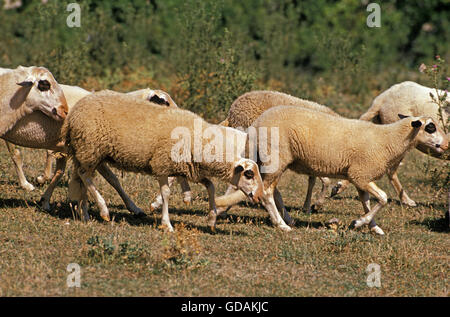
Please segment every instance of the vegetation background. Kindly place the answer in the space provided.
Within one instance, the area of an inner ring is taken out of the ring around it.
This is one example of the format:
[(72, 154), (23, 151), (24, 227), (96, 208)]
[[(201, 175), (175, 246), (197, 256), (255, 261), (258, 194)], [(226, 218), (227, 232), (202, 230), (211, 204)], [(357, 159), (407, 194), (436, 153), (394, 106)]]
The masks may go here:
[[(137, 220), (129, 214), (116, 194), (102, 179), (96, 179), (114, 218), (110, 224), (100, 220), (95, 203), (91, 207), (92, 221), (86, 223), (76, 220), (66, 200), (69, 171), (55, 193), (53, 211), (47, 214), (36, 204), (45, 187), (28, 193), (19, 188), (13, 166), (5, 146), (0, 144), (0, 296), (377, 296), (448, 296), (449, 249), (448, 226), (443, 218), (449, 180), (448, 163), (412, 151), (400, 169), (400, 177), (405, 188), (418, 205), (415, 209), (402, 206), (385, 178), (377, 183), (391, 198), (376, 220), (388, 235), (382, 238), (373, 236), (366, 229), (349, 231), (345, 227), (363, 211), (353, 187), (336, 199), (329, 200), (318, 214), (306, 215), (300, 209), (306, 190), (306, 178), (287, 172), (280, 185), (283, 197), (296, 222), (293, 232), (286, 234), (271, 226), (266, 212), (256, 205), (243, 203), (231, 210), (228, 218), (219, 222), (217, 235), (209, 234), (206, 224), (207, 195), (201, 186), (194, 185), (195, 200), (191, 206), (184, 206), (176, 187), (170, 203), (171, 219), (177, 230), (173, 235), (159, 229), (160, 212), (149, 212), (149, 206), (159, 190), (151, 177), (118, 172), (125, 189), (148, 216)], [(22, 7), (0, 11), (0, 67), (16, 67), (20, 65), (42, 65), (51, 70), (59, 82), (97, 90), (109, 88), (120, 92), (149, 87), (167, 90), (179, 106), (195, 111), (211, 122), (223, 121), (233, 100), (251, 89), (274, 89), (325, 104), (344, 116), (358, 118), (368, 107), (375, 96), (395, 83), (409, 79), (432, 87), (432, 79), (418, 71), (419, 64), (434, 64), (436, 54), (450, 61), (450, 0), (403, 0), (377, 1), (381, 6), (381, 28), (369, 28), (366, 24), (368, 0), (314, 1), (282, 0), (157, 0), (75, 1), (81, 5), (81, 28), (66, 26), (68, 0), (50, 0), (45, 4), (37, 0), (22, 0)], [(35, 177), (42, 171), (44, 154), (36, 155), (36, 150), (24, 149), (25, 172), (36, 187)], [(368, 288), (366, 268), (372, 262), (381, 266), (382, 288)], [(82, 267), (81, 288), (67, 288), (68, 263), (78, 263)], [(330, 226), (326, 222), (335, 216), (340, 219), (340, 225)], [(218, 193), (222, 193), (226, 185), (218, 183)], [(448, 69), (442, 69), (441, 75), (449, 75)]]
[(421, 62), (430, 63), (438, 53), (445, 61), (450, 59), (450, 0), (398, 0), (381, 2), (381, 28), (370, 28), (366, 26), (368, 0), (316, 1), (278, 0), (155, 0), (77, 1), (81, 7), (81, 27), (70, 28), (65, 24), (69, 13), (66, 9), (71, 0), (49, 1), (44, 5), (39, 1), (23, 0), (21, 7), (11, 10), (0, 10), (0, 22), (2, 29), (0, 36), (0, 66), (15, 67), (19, 65), (46, 65), (60, 82), (98, 90), (106, 88), (127, 91), (144, 86), (165, 87), (183, 107), (196, 111), (212, 121), (218, 121), (224, 118), (231, 103), (236, 97), (251, 89), (271, 88), (318, 101), (338, 110), (346, 98), (335, 98), (339, 93), (354, 96), (353, 107), (360, 112), (367, 108), (373, 97), (369, 92), (379, 92), (404, 79), (425, 81), (416, 71)]

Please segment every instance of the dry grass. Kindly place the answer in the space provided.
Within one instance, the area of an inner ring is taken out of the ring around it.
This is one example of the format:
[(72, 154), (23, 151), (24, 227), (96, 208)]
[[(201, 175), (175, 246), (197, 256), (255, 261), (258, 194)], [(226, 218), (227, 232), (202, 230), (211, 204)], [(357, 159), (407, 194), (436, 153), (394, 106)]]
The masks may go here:
[[(170, 206), (171, 218), (177, 232), (170, 234), (160, 229), (160, 212), (149, 213), (149, 205), (157, 193), (157, 185), (153, 177), (125, 173), (121, 179), (127, 192), (147, 213), (146, 217), (137, 219), (128, 213), (117, 194), (100, 178), (96, 180), (109, 206), (113, 221), (107, 224), (100, 219), (95, 204), (91, 208), (92, 221), (84, 223), (74, 219), (66, 198), (68, 177), (55, 191), (53, 211), (48, 213), (38, 209), (37, 204), (44, 187), (28, 194), (18, 187), (16, 176), (5, 146), (0, 144), (0, 295), (5, 296), (448, 296), (449, 248), (449, 232), (443, 217), (446, 204), (444, 191), (437, 192), (426, 179), (423, 167), (428, 158), (416, 151), (409, 154), (400, 170), (400, 177), (405, 187), (418, 204), (416, 208), (401, 207), (385, 177), (377, 183), (393, 198), (378, 216), (378, 224), (387, 232), (385, 237), (373, 236), (366, 228), (350, 232), (345, 228), (363, 211), (353, 187), (336, 199), (329, 199), (319, 213), (308, 216), (300, 211), (307, 184), (306, 177), (287, 172), (280, 185), (285, 202), (296, 221), (295, 229), (289, 233), (284, 233), (271, 226), (267, 213), (260, 207), (245, 203), (233, 208), (226, 220), (220, 220), (216, 234), (209, 234), (206, 223), (207, 195), (202, 186), (194, 185), (193, 190), (197, 196), (190, 207), (185, 206), (176, 187)], [(25, 149), (26, 174), (30, 180), (35, 180), (43, 167), (44, 151)], [(78, 263), (81, 267), (81, 288), (68, 288), (65, 283), (69, 273), (66, 269), (69, 263)], [(366, 268), (372, 262), (381, 266), (381, 288), (368, 288)], [(331, 229), (324, 224), (333, 217), (339, 218), (343, 225)], [(444, 162), (431, 160), (433, 166), (442, 168)], [(224, 192), (225, 184), (218, 184), (218, 193)]]

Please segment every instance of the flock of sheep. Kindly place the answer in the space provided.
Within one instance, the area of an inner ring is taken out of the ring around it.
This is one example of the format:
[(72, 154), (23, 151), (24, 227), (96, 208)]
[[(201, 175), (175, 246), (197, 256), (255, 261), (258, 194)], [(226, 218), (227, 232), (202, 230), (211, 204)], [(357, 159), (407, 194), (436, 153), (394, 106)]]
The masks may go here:
[[(96, 170), (118, 192), (128, 210), (137, 215), (145, 214), (127, 195), (109, 165), (128, 171), (145, 173), (156, 176), (160, 186), (160, 194), (151, 205), (151, 209), (162, 207), (162, 224), (170, 231), (174, 231), (170, 222), (168, 203), (172, 185), (175, 180), (181, 185), (184, 203), (190, 203), (192, 195), (188, 182), (202, 183), (206, 187), (209, 197), (209, 210), (208, 225), (214, 230), (218, 216), (240, 201), (247, 198), (262, 204), (269, 213), (272, 223), (283, 230), (291, 230), (292, 220), (284, 205), (277, 185), (286, 168), (309, 176), (307, 195), (302, 209), (309, 212), (322, 206), (331, 183), (329, 178), (341, 179), (332, 190), (332, 195), (339, 194), (351, 183), (356, 187), (365, 214), (351, 223), (352, 229), (367, 225), (373, 233), (384, 235), (383, 231), (375, 222), (375, 215), (387, 202), (387, 194), (373, 182), (386, 174), (404, 205), (416, 206), (402, 187), (396, 172), (407, 151), (415, 147), (425, 153), (447, 159), (444, 153), (448, 148), (448, 137), (441, 126), (448, 123), (447, 113), (441, 113), (429, 95), (436, 90), (410, 82), (404, 82), (393, 86), (375, 98), (370, 109), (357, 120), (344, 118), (325, 106), (278, 92), (270, 91), (251, 91), (237, 98), (232, 104), (227, 119), (218, 125), (210, 124), (194, 113), (180, 108), (165, 91), (144, 89), (128, 93), (110, 91), (90, 92), (81, 88), (57, 83), (50, 71), (42, 67), (19, 67), (15, 69), (0, 69), (0, 137), (5, 140), (15, 165), (21, 187), (27, 190), (35, 189), (24, 177), (20, 152), (14, 145), (48, 150), (45, 174), (37, 179), (41, 183), (51, 178), (49, 185), (42, 197), (42, 208), (49, 210), (52, 193), (63, 174), (69, 157), (73, 162), (73, 169), (68, 191), (69, 199), (76, 202), (76, 208), (83, 220), (89, 220), (88, 194), (95, 200), (103, 219), (110, 221), (108, 207), (93, 181)], [(224, 196), (216, 197), (212, 176), (224, 181), (230, 185)], [(317, 176), (322, 181), (322, 189), (312, 206), (312, 192)], [(202, 157), (199, 149), (210, 150), (214, 158)], [(56, 156), (56, 171), (51, 177), (52, 156)], [(370, 207), (369, 194), (377, 199), (377, 205)], [(213, 137), (215, 146), (211, 151), (211, 144)], [(272, 169), (274, 157), (278, 163)], [(184, 133), (188, 137), (176, 138)], [(181, 159), (173, 159), (181, 153)]]

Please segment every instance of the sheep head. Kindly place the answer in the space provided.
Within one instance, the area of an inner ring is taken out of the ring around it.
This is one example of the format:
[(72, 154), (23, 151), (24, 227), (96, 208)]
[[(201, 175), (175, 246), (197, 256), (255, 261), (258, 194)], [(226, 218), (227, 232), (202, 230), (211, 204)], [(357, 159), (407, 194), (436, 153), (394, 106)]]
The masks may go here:
[[(436, 121), (430, 117), (410, 117), (412, 129), (418, 130), (415, 139), (416, 147), (421, 151), (425, 153), (429, 153), (435, 156), (442, 155), (448, 148), (448, 138), (447, 136)], [(407, 117), (399, 114), (399, 118), (403, 119)]]
[(230, 183), (234, 186), (241, 190), (244, 194), (256, 203), (258, 203), (260, 199), (263, 194), (263, 184), (261, 176), (259, 172), (258, 165), (253, 160), (247, 159), (243, 159), (238, 160), (234, 165), (232, 179)]
[(32, 111), (39, 110), (58, 121), (65, 119), (68, 112), (68, 106), (63, 91), (49, 70), (43, 67), (38, 67), (34, 66), (25, 68), (26, 67), (19, 66), (18, 70), (21, 71), (21, 76), (23, 80), (17, 83), (21, 88), (22, 94), (26, 95), (25, 100), (25, 105)]

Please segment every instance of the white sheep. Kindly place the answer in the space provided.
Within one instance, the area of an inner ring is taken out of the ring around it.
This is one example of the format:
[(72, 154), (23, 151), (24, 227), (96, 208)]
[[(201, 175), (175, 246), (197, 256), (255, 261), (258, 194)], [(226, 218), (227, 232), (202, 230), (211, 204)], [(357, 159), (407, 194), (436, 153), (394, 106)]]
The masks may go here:
[[(13, 144), (31, 148), (46, 149), (51, 152), (65, 152), (64, 142), (60, 141), (60, 132), (63, 123), (51, 119), (39, 112), (34, 112), (20, 119), (12, 129), (2, 137), (7, 143), (8, 148), (12, 154), (13, 161), (20, 179), (26, 179), (23, 173), (21, 156), (19, 151), (14, 148)], [(101, 175), (111, 184), (121, 197), (129, 211), (137, 215), (144, 214), (141, 209), (137, 207), (124, 191), (117, 178), (107, 166), (100, 166), (98, 170)], [(41, 199), (41, 203), (44, 210), (50, 210), (50, 200), (53, 192), (64, 173), (67, 161), (66, 155), (57, 153), (56, 166), (56, 172)], [(61, 85), (66, 95), (69, 102), (69, 110), (71, 110), (77, 101), (90, 94), (90, 92), (79, 87), (65, 85)], [(148, 95), (143, 94), (145, 90), (140, 90), (136, 97), (143, 98), (148, 100), (152, 99), (160, 104), (167, 100), (171, 100), (170, 96), (165, 92), (157, 90), (156, 91), (147, 89)]]
[(68, 109), (66, 100), (60, 87), (50, 72), (46, 69), (42, 67), (25, 67), (19, 66), (18, 68), (0, 75), (0, 137), (6, 133), (22, 118), (26, 115), (38, 110), (57, 121), (63, 120), (66, 116)]
[[(109, 212), (104, 200), (95, 187), (92, 180), (96, 168), (100, 165), (107, 163), (124, 170), (152, 174), (158, 178), (163, 199), (162, 223), (169, 231), (173, 231), (168, 215), (168, 200), (170, 193), (168, 185), (168, 176), (183, 176), (194, 182), (201, 182), (208, 189), (210, 213), (215, 213), (214, 186), (208, 177), (217, 177), (234, 185), (257, 202), (262, 193), (262, 183), (257, 164), (251, 160), (243, 158), (233, 148), (231, 152), (222, 150), (226, 144), (222, 136), (226, 134), (226, 128), (216, 125), (211, 125), (190, 111), (175, 108), (154, 106), (137, 99), (132, 99), (123, 94), (107, 91), (103, 91), (91, 95), (81, 100), (69, 114), (63, 128), (63, 133), (79, 179), (73, 177), (69, 185), (69, 194), (78, 201), (84, 219), (88, 219), (87, 206), (87, 191), (94, 197), (100, 210), (100, 214), (105, 220), (109, 220)], [(218, 146), (211, 148), (211, 139)], [(209, 148), (209, 155), (204, 154)]]
[[(442, 115), (443, 123), (441, 120), (438, 104), (434, 103), (429, 94), (433, 94), (436, 98), (437, 93), (435, 89), (426, 87), (413, 82), (407, 81), (395, 85), (386, 90), (374, 99), (371, 106), (365, 114), (361, 115), (360, 120), (371, 121), (375, 123), (386, 124), (392, 123), (399, 120), (397, 113), (410, 116), (428, 116), (433, 118), (441, 127), (448, 124), (448, 114), (443, 110)], [(399, 197), (402, 203), (412, 207), (416, 206), (415, 201), (411, 199), (403, 188), (399, 180), (397, 173), (397, 167), (388, 173), (389, 180)], [(435, 148), (422, 147), (419, 143), (416, 148), (426, 154), (430, 154), (435, 157), (448, 160), (450, 155), (442, 155), (440, 151), (435, 151)], [(343, 180), (338, 182), (332, 191), (332, 196), (343, 192), (349, 184), (347, 180)], [(450, 103), (450, 94), (446, 101)], [(444, 92), (439, 90), (441, 96)]]
[[(291, 106), (298, 106), (309, 109), (326, 113), (335, 116), (340, 116), (331, 109), (327, 107), (314, 102), (295, 97), (287, 94), (275, 91), (253, 91), (244, 94), (237, 98), (231, 105), (227, 118), (221, 124), (229, 127), (246, 129), (265, 111), (273, 107), (282, 105)], [(327, 177), (320, 177), (322, 184), (322, 191), (317, 195), (315, 204), (311, 206), (312, 191), (315, 183), (316, 178), (312, 176), (308, 178), (308, 185), (307, 194), (303, 206), (303, 211), (310, 212), (316, 209), (320, 209), (323, 204), (327, 192), (331, 182)], [(280, 194), (277, 189), (275, 193), (277, 201), (282, 205), (282, 199)], [(283, 210), (285, 221), (290, 222), (289, 215), (286, 210)], [(225, 195), (226, 196), (230, 195), (233, 190), (229, 187)], [(219, 197), (216, 201), (219, 207), (222, 203)], [(219, 208), (221, 213), (224, 208)]]
[[(375, 185), (374, 181), (381, 177), (391, 169), (399, 164), (408, 150), (418, 144), (443, 152), (449, 147), (447, 138), (434, 119), (427, 117), (409, 117), (392, 124), (378, 125), (364, 121), (343, 118), (299, 107), (287, 106), (278, 106), (265, 111), (251, 126), (256, 130), (259, 142), (266, 144), (268, 151), (267, 157), (275, 156), (278, 160), (278, 169), (265, 174), (263, 169), (273, 163), (262, 158), (260, 166), (264, 185), (264, 192), (261, 202), (268, 211), (273, 223), (282, 229), (289, 230), (277, 210), (284, 210), (274, 198), (274, 191), (284, 171), (288, 168), (298, 173), (313, 176), (324, 176), (349, 180), (357, 189), (366, 214), (359, 219), (352, 222), (352, 227), (358, 227), (367, 224), (372, 231), (380, 235), (384, 234), (383, 230), (375, 224), (374, 216), (387, 202), (387, 195)], [(272, 151), (272, 129), (279, 133), (278, 144)], [(377, 205), (370, 209), (369, 194), (373, 195), (378, 201)], [(264, 129), (268, 133), (262, 133), (260, 129)], [(258, 149), (258, 156), (263, 153)]]

